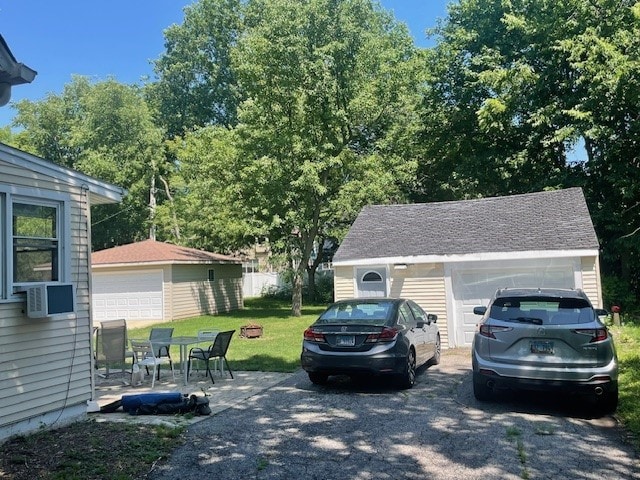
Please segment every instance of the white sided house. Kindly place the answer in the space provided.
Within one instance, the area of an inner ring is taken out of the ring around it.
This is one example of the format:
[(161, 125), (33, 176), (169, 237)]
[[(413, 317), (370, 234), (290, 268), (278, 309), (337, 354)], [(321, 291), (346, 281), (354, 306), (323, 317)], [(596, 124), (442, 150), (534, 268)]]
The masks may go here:
[(430, 313), (437, 314), (444, 346), (451, 347), (470, 347), (479, 318), (473, 312), (473, 306), (486, 305), (497, 289), (504, 287), (554, 287), (583, 289), (596, 308), (603, 306), (599, 267), (599, 244), (581, 188), (463, 201), (364, 207), (333, 258), (335, 300), (353, 297), (385, 296), (411, 298)]
[(95, 323), (123, 318), (131, 325), (141, 321), (150, 322), (169, 321), (201, 315), (211, 315), (243, 308), (242, 261), (238, 258), (151, 240), (146, 240), (94, 252), (92, 258), (93, 316)]
[(92, 323), (90, 316), (90, 230), (92, 205), (120, 202), (125, 192), (120, 188), (0, 143), (0, 440), (44, 427), (63, 424), (83, 417), (93, 396)]

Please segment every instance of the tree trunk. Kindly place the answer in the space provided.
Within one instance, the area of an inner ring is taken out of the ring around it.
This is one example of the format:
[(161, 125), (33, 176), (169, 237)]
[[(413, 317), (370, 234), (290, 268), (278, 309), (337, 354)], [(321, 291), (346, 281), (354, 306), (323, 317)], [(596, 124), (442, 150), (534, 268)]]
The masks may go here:
[(308, 266), (307, 270), (308, 276), (308, 298), (310, 303), (315, 302), (315, 276), (317, 269), (322, 262), (323, 256), (323, 248), (325, 240), (324, 236), (320, 236), (317, 243), (318, 252), (312, 264)]
[(150, 185), (149, 200), (149, 212), (150, 220), (149, 235), (149, 239), (156, 240), (156, 226), (155, 219), (157, 202), (156, 197), (155, 175), (151, 175)]
[(307, 269), (308, 281), (308, 303), (315, 303), (315, 279), (316, 267), (312, 266)]
[(292, 316), (299, 317), (301, 316), (302, 302), (303, 274), (302, 276), (303, 269), (302, 271), (299, 267), (294, 269), (294, 272), (292, 280)]

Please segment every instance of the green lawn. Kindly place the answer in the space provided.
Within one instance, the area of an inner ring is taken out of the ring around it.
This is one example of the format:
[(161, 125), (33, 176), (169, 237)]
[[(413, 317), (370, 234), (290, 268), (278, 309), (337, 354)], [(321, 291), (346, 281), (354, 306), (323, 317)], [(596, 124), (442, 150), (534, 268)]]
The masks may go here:
[(621, 327), (610, 327), (616, 345), (620, 366), (619, 386), (620, 392), (620, 402), (616, 415), (633, 435), (635, 444), (640, 450), (640, 326), (628, 324)]
[[(154, 325), (154, 327), (174, 327), (174, 336), (195, 336), (199, 330), (215, 329), (221, 331), (236, 329), (236, 333), (231, 342), (227, 356), (232, 370), (252, 370), (282, 372), (294, 372), (299, 366), (303, 332), (316, 318), (324, 310), (325, 306), (304, 306), (301, 318), (290, 315), (291, 310), (290, 303), (259, 298), (245, 300), (245, 309), (215, 316), (208, 315)], [(240, 327), (250, 323), (257, 323), (263, 326), (263, 337), (248, 339), (239, 337)], [(148, 338), (151, 326), (144, 328), (128, 329), (129, 338)], [(173, 346), (171, 352), (172, 358), (179, 359), (179, 347)]]

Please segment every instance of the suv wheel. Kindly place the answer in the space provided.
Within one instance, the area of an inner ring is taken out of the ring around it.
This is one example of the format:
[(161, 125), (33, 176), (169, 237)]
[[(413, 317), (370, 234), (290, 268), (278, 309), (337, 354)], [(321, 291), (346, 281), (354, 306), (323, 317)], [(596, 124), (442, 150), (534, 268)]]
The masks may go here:
[(319, 385), (323, 385), (327, 383), (328, 377), (328, 376), (329, 375), (316, 372), (308, 372), (308, 376), (310, 380), (313, 384)]
[(493, 393), (493, 389), (488, 386), (484, 378), (478, 374), (474, 373), (473, 376), (473, 391), (475, 398), (479, 401), (487, 401), (491, 399)]
[(618, 390), (616, 387), (614, 390), (608, 391), (601, 394), (596, 400), (596, 407), (599, 413), (603, 415), (613, 414), (616, 410), (618, 405)]

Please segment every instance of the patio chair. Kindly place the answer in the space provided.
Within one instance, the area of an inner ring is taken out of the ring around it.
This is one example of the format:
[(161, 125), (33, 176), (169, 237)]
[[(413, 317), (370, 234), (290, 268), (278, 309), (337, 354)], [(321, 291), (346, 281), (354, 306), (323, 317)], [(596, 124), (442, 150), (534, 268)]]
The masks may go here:
[(130, 340), (136, 363), (141, 367), (153, 367), (151, 388), (154, 388), (156, 377), (156, 373), (159, 373), (159, 367), (163, 364), (169, 364), (171, 369), (173, 379), (175, 380), (175, 373), (170, 358), (166, 357), (157, 357), (155, 353), (157, 350), (157, 346), (148, 340), (135, 340)]
[(215, 383), (210, 366), (210, 361), (215, 360), (220, 360), (226, 367), (232, 379), (234, 378), (226, 358), (226, 354), (235, 330), (218, 332), (212, 344), (207, 349), (197, 348), (192, 348), (189, 353), (188, 357), (187, 372), (187, 377), (188, 379), (191, 367), (191, 360), (198, 360), (206, 363), (206, 371), (205, 375), (208, 374), (214, 384)]
[(123, 374), (128, 372), (126, 365), (129, 358), (133, 360), (134, 356), (132, 351), (127, 350), (127, 332), (126, 321), (122, 319), (111, 321), (101, 322), (101, 326), (96, 333), (96, 366), (104, 365), (105, 369), (105, 377), (108, 378), (112, 367), (117, 367)]
[[(172, 361), (170, 355), (170, 344), (168, 340), (170, 340), (173, 334), (174, 328), (169, 328), (153, 327), (150, 332), (149, 339), (153, 344), (156, 350), (155, 352), (156, 358), (165, 357), (169, 358), (169, 365), (172, 366)], [(160, 372), (160, 368), (158, 368), (157, 377), (159, 380)], [(147, 369), (147, 374), (148, 373), (148, 366)]]

